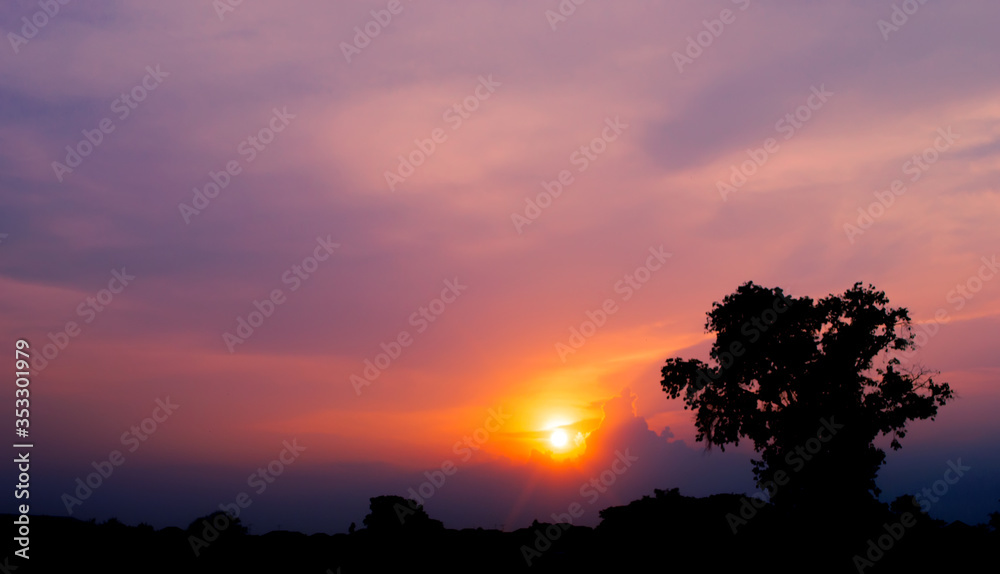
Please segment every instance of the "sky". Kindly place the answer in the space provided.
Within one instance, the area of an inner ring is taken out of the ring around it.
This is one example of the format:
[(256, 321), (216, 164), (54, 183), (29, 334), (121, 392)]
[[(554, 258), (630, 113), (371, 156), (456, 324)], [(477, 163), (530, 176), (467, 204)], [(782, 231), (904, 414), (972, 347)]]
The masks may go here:
[[(659, 370), (669, 357), (709, 359), (704, 313), (746, 281), (818, 299), (863, 282), (885, 292), (893, 306), (906, 307), (923, 338), (910, 363), (940, 372), (958, 395), (932, 420), (911, 423), (902, 450), (889, 452), (878, 479), (885, 500), (934, 486), (953, 463), (970, 467), (929, 510), (936, 517), (979, 524), (998, 508), (1000, 281), (996, 281), (1000, 110), (995, 3), (692, 1), (319, 2), (183, 1), (157, 4), (96, 0), (89, 2), (8, 2), (0, 13), (0, 254), (0, 338), (11, 351), (20, 338), (30, 342), (31, 513), (178, 527), (240, 499), (240, 519), (256, 533), (276, 529), (337, 533), (362, 520), (372, 496), (415, 494), (446, 527), (523, 527), (581, 504), (580, 524), (597, 525), (599, 510), (676, 486), (685, 495), (754, 491), (748, 443), (722, 451), (695, 440), (694, 413), (663, 393)], [(565, 429), (569, 444), (558, 449), (548, 439), (555, 428)], [(2, 468), (8, 485), (18, 481), (10, 463)]]

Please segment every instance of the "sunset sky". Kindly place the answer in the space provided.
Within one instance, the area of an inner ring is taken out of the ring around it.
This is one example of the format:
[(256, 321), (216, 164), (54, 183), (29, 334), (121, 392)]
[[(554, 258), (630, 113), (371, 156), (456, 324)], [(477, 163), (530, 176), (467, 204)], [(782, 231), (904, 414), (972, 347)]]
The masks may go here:
[[(910, 363), (938, 371), (958, 395), (934, 420), (916, 422), (878, 475), (884, 501), (931, 486), (955, 460), (971, 468), (929, 511), (934, 517), (978, 523), (1000, 508), (1000, 356), (996, 351), (1000, 325), (1000, 225), (1000, 47), (996, 2), (878, 2), (797, 3), (754, 0), (607, 2), (488, 0), (480, 2), (211, 2), (132, 3), (99, 0), (67, 3), (50, 16), (34, 1), (7, 2), (0, 15), (0, 268), (0, 339), (10, 352), (20, 337), (32, 342), (32, 513), (180, 527), (247, 492), (252, 502), (239, 517), (257, 533), (277, 528), (334, 534), (362, 521), (371, 496), (399, 494), (443, 476), (423, 505), (448, 527), (522, 527), (580, 502), (586, 511), (578, 523), (595, 525), (599, 510), (676, 486), (687, 495), (754, 491), (748, 443), (720, 452), (695, 441), (694, 414), (662, 391), (659, 371), (667, 357), (708, 359), (705, 312), (746, 280), (814, 299), (843, 292), (859, 281), (885, 291), (893, 306), (906, 307), (925, 338)], [(117, 449), (125, 459), (87, 498), (68, 508), (67, 497)], [(566, 431), (566, 447), (549, 441), (555, 428)], [(5, 485), (16, 483), (15, 468), (6, 464)], [(281, 474), (251, 478), (269, 465)]]

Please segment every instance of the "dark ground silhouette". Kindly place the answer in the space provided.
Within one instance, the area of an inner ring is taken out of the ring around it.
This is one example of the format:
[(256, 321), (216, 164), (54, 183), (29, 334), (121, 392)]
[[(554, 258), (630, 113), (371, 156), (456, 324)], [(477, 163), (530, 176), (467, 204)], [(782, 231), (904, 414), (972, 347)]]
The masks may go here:
[[(147, 525), (127, 526), (113, 520), (100, 524), (59, 517), (32, 516), (31, 560), (11, 559), (6, 564), (18, 566), (10, 572), (66, 572), (86, 569), (109, 573), (330, 573), (420, 571), (439, 572), (647, 572), (653, 565), (668, 572), (744, 572), (751, 568), (769, 572), (859, 572), (932, 572), (996, 572), (1000, 559), (1000, 513), (992, 516), (993, 526), (946, 523), (924, 515), (912, 498), (901, 497), (891, 505), (875, 505), (869, 515), (851, 517), (850, 525), (825, 513), (790, 523), (771, 506), (758, 501), (759, 509), (740, 494), (721, 494), (703, 498), (685, 497), (675, 489), (601, 511), (602, 522), (595, 528), (535, 522), (531, 527), (509, 532), (481, 529), (449, 530), (400, 497), (375, 497), (365, 526), (350, 534), (312, 535), (283, 531), (248, 536), (235, 520), (195, 555), (191, 538), (206, 535), (205, 522), (227, 523), (218, 512), (194, 521), (187, 530), (173, 527), (155, 530)], [(16, 547), (9, 537), (6, 555), (12, 557)], [(403, 523), (399, 522), (399, 502), (406, 504)], [(745, 520), (733, 529), (733, 515)], [(15, 515), (3, 515), (4, 520), (14, 521)]]

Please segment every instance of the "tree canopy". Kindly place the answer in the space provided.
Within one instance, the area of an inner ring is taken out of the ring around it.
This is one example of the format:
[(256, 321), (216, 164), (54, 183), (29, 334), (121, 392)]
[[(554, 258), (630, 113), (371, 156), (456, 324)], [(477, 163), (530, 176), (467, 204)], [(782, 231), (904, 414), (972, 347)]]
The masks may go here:
[(808, 297), (790, 298), (779, 288), (767, 288), (747, 282), (707, 312), (706, 330), (717, 335), (710, 353), (714, 366), (695, 359), (669, 358), (661, 371), (663, 389), (672, 399), (684, 395), (685, 407), (696, 411), (697, 440), (722, 448), (749, 438), (761, 459), (753, 461), (756, 483), (770, 495), (773, 502), (796, 507), (809, 500), (842, 503), (871, 501), (880, 492), (874, 481), (886, 453), (875, 445), (877, 437), (890, 436), (892, 449), (900, 448), (910, 420), (934, 418), (938, 408), (954, 396), (948, 384), (935, 382), (926, 370), (902, 369), (896, 353), (915, 347), (907, 309), (890, 307), (884, 293), (858, 283), (839, 296), (834, 295), (815, 301)]
[(363, 523), (368, 530), (384, 532), (398, 532), (404, 529), (413, 530), (438, 530), (443, 528), (441, 521), (431, 519), (427, 514), (422, 505), (413, 500), (394, 495), (387, 495), (370, 498), (370, 513), (364, 517)]

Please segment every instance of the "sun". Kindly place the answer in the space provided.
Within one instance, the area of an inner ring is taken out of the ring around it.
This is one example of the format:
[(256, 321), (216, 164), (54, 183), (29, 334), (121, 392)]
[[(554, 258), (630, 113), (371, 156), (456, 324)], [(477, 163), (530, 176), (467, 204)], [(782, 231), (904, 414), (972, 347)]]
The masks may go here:
[(550, 436), (550, 442), (554, 447), (558, 448), (562, 448), (566, 446), (569, 442), (569, 437), (565, 430), (558, 428), (553, 431)]

